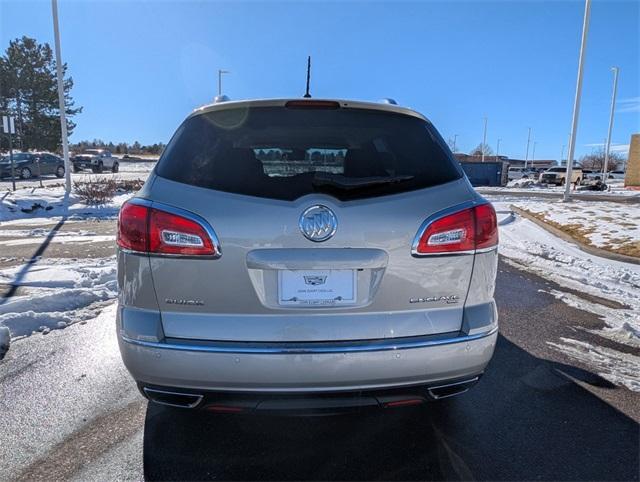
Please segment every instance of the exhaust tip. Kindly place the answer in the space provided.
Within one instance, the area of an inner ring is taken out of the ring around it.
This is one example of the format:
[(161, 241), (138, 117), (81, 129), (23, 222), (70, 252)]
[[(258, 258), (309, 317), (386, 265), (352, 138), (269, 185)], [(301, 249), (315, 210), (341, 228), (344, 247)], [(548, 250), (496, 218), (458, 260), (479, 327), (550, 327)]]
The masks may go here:
[(433, 399), (437, 400), (454, 396), (459, 395), (468, 391), (479, 379), (478, 375), (475, 377), (470, 379), (448, 384), (441, 385), (430, 387), (428, 389), (428, 393)]
[(144, 387), (143, 392), (148, 399), (156, 403), (167, 406), (192, 409), (199, 405), (203, 398), (203, 395), (198, 394), (174, 392)]

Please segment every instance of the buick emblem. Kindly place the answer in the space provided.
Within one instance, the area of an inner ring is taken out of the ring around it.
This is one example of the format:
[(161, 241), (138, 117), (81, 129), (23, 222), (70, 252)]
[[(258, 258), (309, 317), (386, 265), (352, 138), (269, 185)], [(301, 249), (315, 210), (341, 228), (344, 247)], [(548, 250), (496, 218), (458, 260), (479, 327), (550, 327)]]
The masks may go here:
[(337, 218), (331, 209), (323, 205), (315, 205), (305, 210), (300, 217), (299, 226), (301, 231), (306, 238), (315, 242), (321, 242), (330, 238), (335, 234), (337, 227)]

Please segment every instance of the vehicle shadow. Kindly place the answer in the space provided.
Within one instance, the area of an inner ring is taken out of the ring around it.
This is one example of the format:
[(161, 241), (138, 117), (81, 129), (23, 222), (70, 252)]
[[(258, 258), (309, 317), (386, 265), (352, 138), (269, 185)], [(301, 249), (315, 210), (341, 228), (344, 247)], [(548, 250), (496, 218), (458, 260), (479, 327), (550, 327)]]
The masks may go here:
[[(146, 416), (144, 435), (144, 476), (150, 480), (291, 480), (295, 479), (318, 480), (533, 480), (637, 480), (639, 465), (639, 429), (634, 421), (557, 372), (567, 372), (568, 367), (536, 358), (500, 335), (494, 358), (487, 373), (475, 388), (460, 397), (429, 404), (423, 408), (400, 408), (346, 416), (310, 417), (225, 416), (165, 408), (149, 403)], [(580, 377), (606, 387), (608, 383), (595, 375)], [(572, 366), (572, 376), (579, 375)]]

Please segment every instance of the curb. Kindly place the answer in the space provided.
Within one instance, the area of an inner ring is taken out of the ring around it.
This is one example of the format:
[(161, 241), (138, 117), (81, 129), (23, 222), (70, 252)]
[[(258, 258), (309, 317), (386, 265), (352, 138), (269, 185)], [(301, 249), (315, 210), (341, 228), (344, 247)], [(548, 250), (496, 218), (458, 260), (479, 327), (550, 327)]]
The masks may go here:
[(512, 211), (529, 220), (554, 235), (577, 246), (581, 250), (589, 254), (617, 261), (640, 265), (640, 259), (635, 257), (608, 251), (604, 249), (587, 245), (577, 240), (572, 236), (557, 228), (533, 216), (529, 213), (513, 205), (509, 205)]
[[(613, 202), (627, 204), (640, 204), (640, 195), (619, 196), (603, 194), (581, 194), (578, 192), (572, 192), (571, 198), (577, 200)], [(539, 192), (532, 190), (527, 192), (519, 191), (514, 192), (491, 189), (481, 189), (476, 191), (484, 196), (485, 195), (513, 196), (518, 197), (560, 199), (562, 198), (562, 193), (552, 192)]]

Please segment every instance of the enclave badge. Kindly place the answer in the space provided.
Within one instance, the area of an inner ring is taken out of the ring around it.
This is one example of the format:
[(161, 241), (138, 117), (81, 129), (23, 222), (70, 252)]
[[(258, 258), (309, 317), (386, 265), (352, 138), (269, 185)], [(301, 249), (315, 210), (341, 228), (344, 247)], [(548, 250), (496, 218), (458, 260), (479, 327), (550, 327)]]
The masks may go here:
[(187, 305), (185, 306), (203, 306), (204, 302), (201, 300), (195, 299), (197, 300), (185, 299), (174, 299), (166, 298), (165, 301), (166, 304)]
[(453, 304), (459, 302), (459, 297), (456, 295), (449, 295), (447, 296), (434, 296), (430, 297), (410, 298), (409, 302), (412, 303), (435, 302), (445, 302), (448, 304)]

